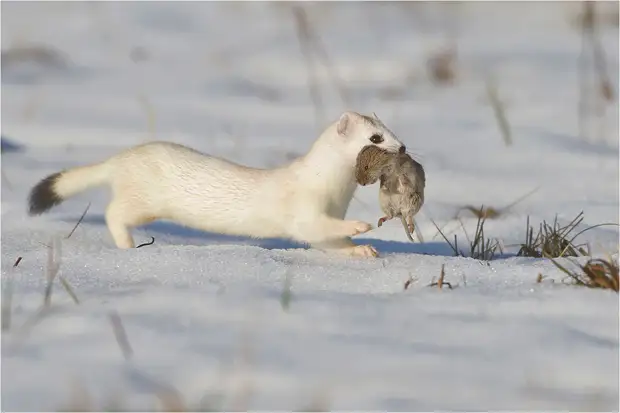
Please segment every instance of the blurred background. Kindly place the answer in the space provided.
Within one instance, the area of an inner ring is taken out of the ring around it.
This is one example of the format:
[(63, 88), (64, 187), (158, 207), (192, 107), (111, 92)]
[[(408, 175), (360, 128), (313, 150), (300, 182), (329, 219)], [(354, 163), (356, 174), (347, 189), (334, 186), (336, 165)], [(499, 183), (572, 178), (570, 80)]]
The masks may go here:
[[(128, 146), (157, 139), (181, 143), (252, 166), (273, 167), (305, 152), (323, 128), (344, 110), (376, 112), (426, 168), (429, 179), (426, 207), (438, 218), (450, 219), (461, 205), (493, 203), (498, 208), (539, 187), (528, 201), (545, 206), (542, 216), (564, 211), (568, 217), (587, 207), (594, 221), (617, 221), (618, 177), (618, 2), (549, 2), (2, 2), (2, 120), (3, 148), (16, 147), (36, 149), (38, 162), (50, 161), (50, 168), (97, 160)], [(376, 215), (376, 188), (359, 188), (360, 214)], [(98, 147), (98, 151), (80, 152), (54, 163), (61, 152), (83, 146)], [(601, 196), (599, 205), (574, 192), (586, 187)], [(18, 173), (3, 168), (3, 179), (19, 180)]]

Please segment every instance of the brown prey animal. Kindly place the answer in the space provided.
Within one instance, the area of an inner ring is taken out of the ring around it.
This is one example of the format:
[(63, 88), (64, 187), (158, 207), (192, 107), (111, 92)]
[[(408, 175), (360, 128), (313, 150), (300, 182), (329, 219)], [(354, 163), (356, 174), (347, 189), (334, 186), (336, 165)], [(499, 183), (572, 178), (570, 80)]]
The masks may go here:
[(414, 215), (418, 213), (424, 202), (425, 172), (422, 165), (405, 153), (390, 153), (380, 148), (373, 146), (365, 146), (358, 155), (356, 165), (356, 180), (360, 185), (365, 186), (380, 180), (379, 203), (385, 216), (380, 218), (378, 222), (379, 227), (385, 222), (399, 216), (408, 238), (413, 242), (411, 234), (415, 230)]

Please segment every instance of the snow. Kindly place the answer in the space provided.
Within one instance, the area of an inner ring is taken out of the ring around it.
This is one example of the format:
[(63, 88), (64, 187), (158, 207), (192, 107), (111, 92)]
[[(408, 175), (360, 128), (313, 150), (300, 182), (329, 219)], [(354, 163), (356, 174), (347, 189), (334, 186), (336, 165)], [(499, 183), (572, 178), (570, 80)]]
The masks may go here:
[[(523, 241), (527, 215), (534, 224), (557, 217), (566, 223), (583, 210), (585, 219), (579, 229), (605, 222), (618, 223), (618, 103), (612, 103), (589, 141), (579, 137), (577, 120), (579, 32), (570, 22), (580, 3), (462, 3), (453, 16), (445, 2), (306, 4), (339, 73), (350, 90), (353, 108), (341, 103), (323, 70), (320, 76), (326, 107), (322, 127), (346, 109), (377, 113), (425, 167), (427, 176), (426, 204), (416, 219), (426, 243), (409, 243), (397, 219), (355, 239), (378, 247), (379, 259), (356, 259), (331, 256), (280, 240), (251, 240), (204, 233), (160, 221), (133, 232), (138, 244), (155, 237), (155, 244), (131, 251), (115, 250), (102, 218), (109, 195), (105, 189), (84, 193), (40, 217), (27, 217), (26, 200), (29, 189), (50, 172), (103, 159), (129, 146), (157, 138), (172, 141), (252, 166), (273, 167), (307, 151), (319, 131), (307, 89), (307, 71), (295, 35), (295, 27), (284, 3), (238, 2), (130, 2), (41, 3), (2, 3), (2, 50), (33, 45), (53, 48), (64, 64), (2, 65), (2, 136), (21, 150), (2, 154), (2, 285), (13, 284), (12, 329), (2, 334), (2, 411), (39, 411), (60, 409), (70, 402), (76, 383), (93, 397), (95, 410), (114, 400), (135, 411), (156, 408), (156, 389), (174, 385), (190, 408), (285, 410), (310, 408), (314, 403), (332, 410), (616, 410), (618, 406), (618, 294), (563, 285), (563, 274), (548, 260), (513, 256), (518, 247), (509, 247), (505, 255), (487, 263), (453, 255), (429, 219), (456, 231), (462, 246), (466, 239), (453, 217), (464, 204), (504, 207), (533, 189), (539, 188), (502, 218), (486, 222), (486, 233), (510, 245)], [(430, 84), (424, 71), (427, 54), (445, 43), (444, 25), (452, 19), (458, 30), (459, 59), (458, 84), (444, 88)], [(30, 329), (21, 330), (42, 303), (49, 242), (62, 237), (60, 274), (69, 282), (81, 302), (77, 306), (56, 281), (51, 312)], [(485, 95), (486, 76), (494, 75), (513, 131), (513, 146), (505, 147)], [(375, 224), (380, 215), (376, 186), (359, 188), (346, 216)], [(595, 255), (618, 254), (618, 227), (602, 226), (583, 233), (576, 241), (589, 243)], [(618, 73), (618, 25), (600, 28), (610, 73)], [(107, 315), (118, 312), (134, 353), (128, 361), (123, 357)], [(454, 290), (426, 287), (439, 276), (443, 265)], [(147, 59), (135, 64), (128, 56), (135, 46), (144, 49)], [(72, 237), (65, 239), (90, 201), (90, 210)], [(385, 90), (402, 87), (399, 99), (388, 100)], [(461, 214), (471, 236), (476, 218)], [(292, 296), (287, 307), (282, 299), (288, 279)], [(411, 276), (414, 281), (406, 291), (402, 286)], [(549, 278), (536, 284), (539, 272)]]

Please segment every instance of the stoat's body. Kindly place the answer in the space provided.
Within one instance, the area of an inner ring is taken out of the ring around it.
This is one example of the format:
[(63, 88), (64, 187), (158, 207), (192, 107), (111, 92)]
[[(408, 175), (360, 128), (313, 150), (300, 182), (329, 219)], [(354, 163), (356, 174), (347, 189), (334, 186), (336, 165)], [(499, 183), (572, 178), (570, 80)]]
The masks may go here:
[(274, 169), (259, 169), (242, 166), (223, 159), (203, 154), (185, 146), (163, 142), (155, 142), (133, 147), (98, 164), (70, 169), (49, 176), (35, 186), (30, 195), (30, 214), (40, 214), (75, 194), (94, 186), (107, 185), (111, 187), (113, 196), (106, 210), (106, 222), (117, 248), (134, 248), (134, 243), (129, 229), (157, 220), (163, 219), (194, 228), (215, 233), (262, 238), (285, 238), (309, 244), (313, 247), (353, 255), (375, 256), (376, 252), (370, 245), (354, 245), (349, 237), (369, 231), (372, 227), (364, 222), (343, 220), (356, 187), (355, 174), (356, 157), (363, 146), (375, 144), (391, 152), (404, 151), (404, 145), (375, 117), (367, 117), (354, 112), (345, 112), (338, 121), (329, 126), (315, 142), (308, 153), (287, 165)]

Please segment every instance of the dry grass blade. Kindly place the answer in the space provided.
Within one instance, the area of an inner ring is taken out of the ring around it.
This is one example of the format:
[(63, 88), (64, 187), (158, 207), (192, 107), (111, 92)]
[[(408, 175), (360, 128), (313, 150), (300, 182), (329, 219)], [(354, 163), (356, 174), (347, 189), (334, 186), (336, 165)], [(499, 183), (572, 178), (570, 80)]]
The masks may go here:
[(588, 24), (584, 25), (590, 35), (590, 39), (593, 55), (594, 65), (597, 71), (599, 78), (600, 90), (600, 94), (607, 102), (611, 102), (615, 99), (612, 83), (607, 72), (607, 65), (605, 51), (601, 43), (598, 31), (598, 20), (596, 17), (594, 2), (587, 1), (589, 2), (584, 2), (584, 17), (587, 13)]
[[(471, 205), (467, 205), (460, 209), (463, 210), (467, 210), (471, 212), (475, 217), (479, 218), (483, 218), (487, 219), (488, 218), (493, 219), (501, 217), (501, 211), (491, 207), (484, 208), (483, 206), (477, 208)], [(458, 217), (458, 212), (457, 215)]]
[[(571, 238), (568, 242), (567, 247), (566, 246), (562, 253), (563, 254), (565, 253), (567, 248), (572, 245), (573, 241), (580, 235), (590, 230), (598, 227), (607, 226), (620, 226), (619, 224), (613, 223), (603, 223), (595, 225), (594, 225), (584, 229), (584, 230), (580, 231)], [(587, 253), (582, 255), (590, 255), (588, 251)]]
[(555, 280), (551, 279), (549, 279), (541, 273), (539, 273), (536, 279), (536, 283), (540, 284), (541, 283), (545, 280), (549, 280), (550, 283), (555, 283)]
[(430, 219), (433, 224), (444, 239), (452, 249), (456, 257), (457, 256), (463, 256), (463, 255), (460, 251), (459, 253), (456, 237), (455, 235), (455, 241), (453, 245), (448, 239), (444, 233), (438, 226), (433, 219)]
[(47, 275), (47, 283), (44, 294), (44, 300), (43, 305), (49, 307), (51, 304), (51, 299), (53, 287), (53, 283), (55, 279), (58, 274), (60, 267), (60, 243), (53, 239), (52, 242), (48, 248)]
[[(607, 72), (607, 65), (605, 51), (601, 43), (599, 29), (600, 23), (595, 9), (597, 2), (587, 1), (583, 3), (583, 9), (580, 20), (582, 30), (581, 37), (581, 50), (578, 63), (580, 88), (578, 108), (578, 115), (579, 133), (582, 138), (589, 140), (589, 136), (586, 132), (586, 123), (588, 116), (588, 99), (591, 98), (597, 99), (597, 115), (601, 121), (605, 111), (604, 104), (615, 101), (615, 96), (613, 84)], [(597, 88), (594, 90), (589, 89), (588, 76), (588, 63), (587, 59), (588, 53), (588, 46), (593, 59), (593, 64), (596, 76)]]
[(588, 67), (586, 59), (586, 52), (588, 40), (588, 32), (590, 31), (593, 24), (594, 18), (593, 14), (594, 10), (588, 2), (584, 2), (584, 8), (582, 18), (582, 26), (581, 49), (578, 61), (579, 83), (578, 119), (579, 136), (583, 139), (587, 139), (586, 127), (587, 109), (587, 103), (586, 101), (588, 93), (587, 72)]
[(302, 54), (305, 58), (308, 75), (308, 85), (310, 94), (315, 110), (315, 118), (317, 126), (324, 123), (325, 116), (323, 110), (323, 105), (319, 88), (318, 75), (316, 71), (311, 49), (311, 29), (305, 11), (302, 6), (292, 3), (291, 8), (296, 25), (296, 31)]
[[(486, 219), (482, 214), (484, 207), (481, 207), (478, 211), (479, 215), (473, 239), (470, 239), (468, 234), (461, 220), (459, 219), (460, 223), (470, 247), (470, 257), (478, 260), (489, 261), (495, 257), (496, 251), (500, 248), (500, 244), (498, 240), (485, 239), (484, 226)], [(455, 256), (465, 256), (458, 248), (457, 235), (454, 236), (454, 244), (450, 242), (444, 233), (431, 218), (430, 220), (454, 252)]]
[(70, 238), (81, 223), (85, 217), (91, 205), (90, 201), (79, 219), (76, 224), (66, 238), (67, 239), (69, 239)]
[(76, 304), (80, 305), (80, 302), (72, 287), (64, 277), (59, 275), (59, 277), (58, 275), (59, 280), (66, 291), (70, 296)]
[(405, 283), (404, 284), (404, 290), (407, 290), (411, 285), (412, 284), (417, 281), (417, 278), (414, 279), (410, 274), (409, 277)]
[(574, 272), (559, 264), (556, 260), (551, 259), (552, 263), (559, 269), (567, 275), (574, 285), (582, 286), (590, 288), (605, 289), (609, 289), (619, 293), (619, 268), (617, 260), (610, 258), (606, 260), (598, 258), (592, 258), (583, 265), (576, 265), (580, 269)]
[[(13, 286), (12, 275), (10, 272), (7, 279), (3, 284), (2, 294), (1, 317), (1, 331), (6, 331), (10, 330), (11, 323), (12, 305)], [(19, 256), (13, 265), (13, 268), (17, 268), (23, 257)]]
[(431, 80), (437, 85), (449, 85), (453, 84), (456, 78), (456, 50), (450, 47), (449, 49), (437, 52), (427, 59), (427, 69)]
[(340, 97), (343, 102), (347, 107), (351, 106), (351, 99), (342, 79), (337, 74), (334, 66), (325, 46), (317, 32), (315, 31), (305, 10), (300, 6), (295, 6), (294, 11), (298, 25), (302, 29), (304, 40), (307, 44), (308, 52), (310, 47), (312, 47), (317, 56), (321, 59), (334, 88), (337, 90)]
[(437, 284), (439, 289), (442, 289), (443, 287), (445, 276), (445, 271), (443, 263), (442, 265), (439, 279)]
[(539, 230), (535, 235), (528, 216), (526, 226), (526, 238), (516, 256), (537, 257), (535, 258), (548, 257), (552, 258), (584, 255), (588, 255), (586, 250), (580, 245), (575, 245), (574, 242), (578, 236), (591, 229), (603, 226), (618, 226), (618, 224), (612, 223), (603, 223), (588, 227), (572, 236), (571, 234), (577, 226), (581, 224), (584, 218), (581, 211), (577, 216), (566, 225), (562, 226), (558, 223), (557, 214), (551, 225), (544, 221), (539, 225)]
[(116, 311), (109, 312), (109, 317), (113, 330), (116, 340), (126, 360), (132, 359), (133, 351), (129, 341), (125, 330), (120, 317)]
[(452, 285), (448, 282), (444, 281), (445, 277), (445, 266), (446, 265), (442, 264), (440, 275), (440, 276), (437, 282), (433, 282), (427, 286), (432, 287), (437, 285), (438, 289), (442, 290), (444, 285), (446, 285), (451, 289), (453, 289)]
[(0, 169), (2, 180), (4, 180), (6, 187), (11, 191), (13, 191), (13, 187), (5, 172), (3, 168), (0, 168)]
[(469, 238), (464, 228), (463, 229), (470, 244), (470, 257), (481, 260), (489, 261), (493, 259), (500, 243), (496, 240), (485, 239), (484, 230), (484, 226), (486, 219), (482, 213), (484, 207), (480, 208), (475, 232), (474, 234), (473, 241), (469, 241)]
[(506, 146), (511, 146), (513, 142), (512, 141), (512, 136), (511, 131), (505, 112), (504, 106), (500, 99), (498, 95), (496, 83), (490, 79), (487, 79), (486, 85), (487, 95), (493, 109), (494, 115), (500, 130)]
[(517, 204), (521, 202), (531, 195), (537, 191), (541, 187), (537, 187), (529, 192), (519, 197), (515, 200), (509, 204), (503, 207), (498, 209), (491, 207), (484, 208), (483, 205), (477, 208), (471, 205), (467, 205), (459, 209), (454, 219), (458, 219), (459, 213), (463, 210), (469, 210), (472, 214), (478, 218), (493, 219), (498, 218), (508, 211)]
[(283, 288), (280, 297), (280, 303), (282, 308), (285, 312), (289, 310), (292, 299), (292, 292), (291, 287), (292, 283), (290, 274), (287, 271), (283, 285)]
[(414, 230), (417, 237), (420, 243), (424, 243), (424, 239), (415, 219), (416, 218), (412, 218), (412, 221), (414, 226)]
[(141, 107), (144, 111), (146, 115), (147, 119), (147, 126), (151, 140), (156, 138), (156, 116), (154, 108), (144, 93), (140, 93), (137, 95), (137, 99)]
[(352, 100), (344, 84), (344, 82), (336, 73), (335, 67), (333, 64), (325, 46), (317, 33), (315, 33), (309, 25), (311, 38), (313, 42), (315, 50), (319, 56), (321, 58), (334, 87), (337, 90), (342, 101), (347, 107), (350, 107)]

